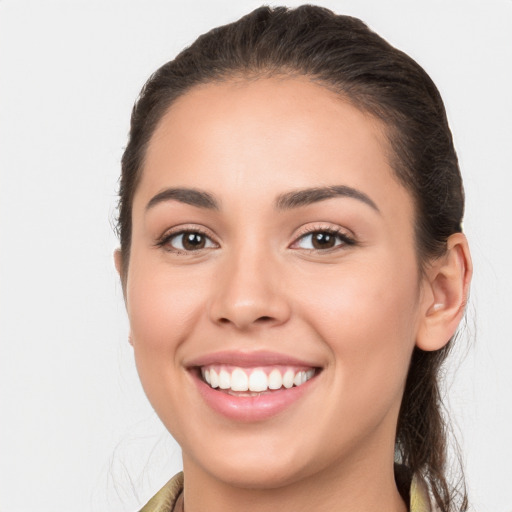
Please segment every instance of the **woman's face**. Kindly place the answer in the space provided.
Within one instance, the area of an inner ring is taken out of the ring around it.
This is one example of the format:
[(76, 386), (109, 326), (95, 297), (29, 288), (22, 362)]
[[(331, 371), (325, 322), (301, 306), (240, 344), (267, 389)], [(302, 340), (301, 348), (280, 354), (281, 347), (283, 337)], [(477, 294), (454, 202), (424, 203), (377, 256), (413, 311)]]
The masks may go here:
[(134, 198), (132, 245), (126, 285), (126, 297), (137, 368), (147, 396), (165, 425), (182, 447), (185, 468), (232, 484), (256, 487), (277, 486), (354, 466), (392, 460), (397, 416), (422, 310), (422, 287), (413, 239), (413, 204), (409, 193), (396, 181), (389, 163), (387, 141), (381, 124), (324, 88), (303, 79), (272, 79), (211, 84), (195, 88), (174, 103), (151, 138), (142, 177)]

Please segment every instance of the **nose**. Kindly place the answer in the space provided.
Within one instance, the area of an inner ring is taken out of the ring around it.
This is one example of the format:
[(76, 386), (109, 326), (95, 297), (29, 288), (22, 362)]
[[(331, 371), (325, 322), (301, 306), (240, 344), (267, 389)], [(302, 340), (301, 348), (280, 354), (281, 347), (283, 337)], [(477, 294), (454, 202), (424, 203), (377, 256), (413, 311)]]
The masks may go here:
[(213, 322), (219, 325), (231, 326), (239, 330), (249, 330), (265, 326), (277, 326), (283, 324), (289, 319), (291, 309), (284, 290), (279, 271), (278, 264), (266, 254), (245, 252), (227, 259), (223, 263), (222, 269), (218, 269), (213, 285), (213, 296), (210, 306), (210, 317)]

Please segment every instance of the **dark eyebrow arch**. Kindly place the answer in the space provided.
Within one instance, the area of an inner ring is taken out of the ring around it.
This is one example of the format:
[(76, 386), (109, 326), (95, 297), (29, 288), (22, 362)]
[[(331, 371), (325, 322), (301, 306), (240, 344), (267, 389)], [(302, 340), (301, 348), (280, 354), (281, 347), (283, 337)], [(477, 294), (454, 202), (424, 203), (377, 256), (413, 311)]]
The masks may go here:
[(168, 188), (156, 194), (146, 205), (146, 211), (156, 206), (157, 204), (168, 201), (173, 200), (201, 208), (216, 210), (219, 210), (219, 204), (215, 198), (210, 194), (204, 191), (191, 188)]
[(352, 198), (360, 201), (366, 204), (376, 211), (380, 213), (379, 209), (373, 200), (364, 193), (351, 187), (341, 185), (337, 186), (333, 186), (303, 189), (286, 193), (279, 196), (276, 201), (276, 208), (282, 210), (291, 209), (309, 205), (318, 202), (333, 198), (340, 197)]

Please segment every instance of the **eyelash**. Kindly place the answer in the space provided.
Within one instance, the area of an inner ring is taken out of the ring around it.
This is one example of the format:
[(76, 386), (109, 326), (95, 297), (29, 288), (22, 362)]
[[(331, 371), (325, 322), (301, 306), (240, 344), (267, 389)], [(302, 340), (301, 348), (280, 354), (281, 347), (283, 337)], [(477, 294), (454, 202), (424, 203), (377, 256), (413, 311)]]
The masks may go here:
[(183, 229), (165, 234), (159, 239), (155, 245), (164, 249), (170, 252), (180, 255), (189, 255), (193, 253), (198, 253), (205, 249), (210, 249), (211, 247), (206, 248), (202, 248), (194, 250), (184, 250), (173, 247), (170, 244), (171, 240), (181, 235), (182, 236), (188, 234), (198, 235), (208, 240), (212, 243), (218, 246), (219, 245), (212, 241), (212, 237), (206, 231), (196, 228), (191, 228), (189, 229)]
[(353, 246), (357, 245), (357, 241), (338, 228), (328, 228), (320, 226), (315, 226), (306, 229), (292, 244), (292, 246), (297, 244), (300, 241), (311, 235), (316, 234), (326, 234), (337, 238), (342, 242), (331, 248), (317, 249), (305, 249), (311, 252), (318, 253), (324, 253), (334, 251), (344, 246)]
[[(357, 241), (339, 229), (328, 228), (316, 226), (307, 229), (296, 238), (290, 247), (292, 247), (305, 238), (314, 234), (326, 234), (337, 238), (342, 242), (331, 248), (317, 249), (304, 249), (310, 252), (319, 253), (331, 252), (344, 246), (353, 246), (357, 245)], [(174, 238), (188, 234), (195, 234), (205, 238), (218, 247), (218, 245), (206, 231), (196, 228), (184, 229), (165, 234), (159, 239), (155, 245), (175, 254), (182, 255), (189, 255), (193, 253), (198, 253), (206, 249), (210, 249), (213, 247), (201, 248), (194, 250), (183, 250), (171, 246), (170, 243)]]

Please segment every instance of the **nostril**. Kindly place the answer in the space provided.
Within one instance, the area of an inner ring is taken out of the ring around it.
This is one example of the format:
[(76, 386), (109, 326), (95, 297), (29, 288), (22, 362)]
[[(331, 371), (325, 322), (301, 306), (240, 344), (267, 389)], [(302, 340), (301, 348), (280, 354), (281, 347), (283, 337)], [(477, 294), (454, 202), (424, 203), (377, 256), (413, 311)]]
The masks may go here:
[[(256, 318), (253, 323), (260, 324), (266, 324), (275, 321), (273, 317), (265, 315), (260, 317)], [(230, 319), (225, 317), (221, 317), (216, 321), (220, 324), (226, 325), (227, 324), (235, 323), (230, 320)]]
[(273, 318), (269, 316), (262, 316), (255, 320), (257, 321), (255, 322), (266, 323), (273, 320)]

